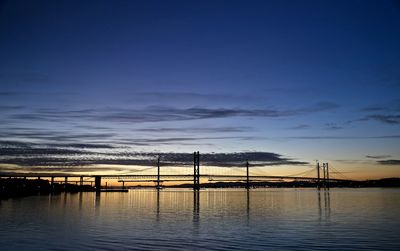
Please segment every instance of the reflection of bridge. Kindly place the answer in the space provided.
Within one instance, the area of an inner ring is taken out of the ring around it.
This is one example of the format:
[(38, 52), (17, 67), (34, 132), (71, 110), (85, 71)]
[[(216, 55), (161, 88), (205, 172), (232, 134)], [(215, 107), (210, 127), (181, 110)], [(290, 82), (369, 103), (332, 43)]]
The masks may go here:
[[(60, 183), (74, 183), (82, 186), (88, 183), (95, 186), (96, 190), (100, 191), (102, 184), (102, 179), (116, 179), (121, 183), (123, 188), (125, 188), (125, 183), (136, 182), (155, 182), (157, 188), (161, 188), (161, 183), (166, 182), (193, 182), (193, 186), (194, 190), (199, 190), (201, 181), (218, 182), (243, 182), (246, 188), (250, 188), (252, 182), (283, 181), (306, 181), (314, 184), (318, 187), (322, 186), (329, 187), (330, 182), (335, 182), (348, 181), (348, 179), (343, 179), (333, 178), (329, 176), (329, 168), (328, 163), (324, 163), (322, 169), (318, 162), (316, 166), (316, 177), (296, 175), (277, 176), (269, 175), (249, 175), (249, 162), (246, 162), (246, 175), (206, 174), (200, 174), (200, 156), (199, 152), (195, 152), (194, 157), (193, 174), (160, 174), (160, 159), (157, 160), (157, 174), (135, 174), (113, 175), (94, 175), (58, 174), (35, 174), (31, 173), (17, 174), (0, 174), (0, 177), (11, 177), (18, 178), (37, 177), (38, 179), (45, 178), (49, 179), (52, 185), (60, 179), (64, 179)], [(302, 173), (304, 174), (315, 172), (314, 168)], [(323, 175), (320, 177), (321, 170)]]

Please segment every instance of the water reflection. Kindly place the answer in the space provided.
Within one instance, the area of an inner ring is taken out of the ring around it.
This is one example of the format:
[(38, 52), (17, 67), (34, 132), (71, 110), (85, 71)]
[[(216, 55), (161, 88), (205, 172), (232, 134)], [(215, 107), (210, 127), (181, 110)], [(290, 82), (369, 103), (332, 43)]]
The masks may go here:
[(200, 191), (198, 190), (194, 190), (193, 193), (193, 222), (197, 224), (199, 223), (200, 211)]
[(325, 208), (325, 212), (326, 218), (330, 218), (331, 207), (330, 206), (330, 193), (328, 188), (327, 191), (326, 189), (324, 194)]
[(250, 189), (246, 189), (246, 214), (247, 224), (249, 224), (250, 216)]
[[(330, 195), (330, 191), (329, 189), (325, 189), (322, 193), (321, 190), (317, 190), (318, 202), (319, 222), (320, 221), (324, 220), (325, 221), (330, 219), (331, 211)], [(324, 206), (322, 212), (322, 202), (321, 198), (323, 195)]]
[(100, 213), (101, 201), (101, 194), (97, 192), (96, 191), (94, 198), (95, 196), (94, 200), (95, 212), (96, 217), (99, 217)]
[(82, 210), (83, 198), (83, 192), (79, 192), (79, 210)]
[[(12, 199), (1, 202), (0, 211), (0, 247), (12, 247), (16, 250), (25, 250), (35, 246), (39, 249), (75, 249), (84, 250), (103, 249), (116, 250), (137, 248), (144, 250), (184, 250), (193, 249), (242, 250), (289, 249), (298, 248), (299, 250), (318, 249), (329, 246), (332, 250), (354, 250), (366, 248), (373, 250), (400, 250), (400, 239), (396, 238), (400, 227), (400, 190), (392, 189), (330, 189), (329, 191), (313, 189), (253, 189), (247, 190), (235, 189), (203, 190), (199, 191), (187, 190), (150, 190), (138, 189), (123, 193), (91, 193), (63, 194)], [(322, 238), (320, 233), (331, 233)]]
[[(200, 222), (200, 196), (201, 192), (197, 190), (192, 191), (188, 191), (176, 192), (165, 190), (157, 190), (153, 191), (145, 191), (150, 197), (154, 192), (155, 196), (154, 197), (155, 205), (156, 221), (159, 222), (161, 218), (165, 211), (171, 210), (168, 204), (173, 203), (173, 206), (176, 207), (182, 203), (182, 196), (185, 201), (186, 195), (191, 194), (192, 196), (192, 221), (197, 224)], [(177, 207), (173, 210), (179, 210)], [(186, 204), (186, 202), (183, 203)]]
[(158, 223), (160, 219), (160, 190), (158, 189), (155, 191), (157, 192), (156, 199), (156, 219)]
[(67, 205), (67, 199), (68, 193), (62, 193), (63, 197), (63, 207), (65, 208)]
[(317, 191), (318, 199), (318, 205), (319, 217), (320, 222), (322, 218), (322, 214), (321, 199), (321, 194), (319, 186), (318, 189), (318, 193)]

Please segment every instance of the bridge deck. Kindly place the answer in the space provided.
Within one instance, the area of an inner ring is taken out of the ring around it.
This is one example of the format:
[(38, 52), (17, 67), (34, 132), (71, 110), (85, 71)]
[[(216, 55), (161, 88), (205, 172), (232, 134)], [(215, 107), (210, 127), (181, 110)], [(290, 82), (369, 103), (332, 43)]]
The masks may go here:
[[(128, 180), (135, 180), (144, 182), (157, 181), (157, 174), (151, 175), (94, 175), (58, 174), (40, 174), (28, 173), (26, 174), (0, 174), (0, 178), (10, 177), (21, 178), (27, 177), (56, 178), (66, 178), (64, 177), (73, 178), (94, 178), (99, 176), (104, 179), (110, 179), (127, 180), (126, 182), (130, 182)], [(256, 179), (261, 180), (265, 179), (276, 180), (280, 179), (283, 180), (301, 180), (316, 181), (319, 179), (315, 177), (287, 176), (280, 176), (258, 175), (249, 175), (249, 179), (252, 180)], [(222, 175), (204, 174), (199, 176), (202, 179), (207, 179), (210, 181), (220, 181), (217, 179), (247, 179), (247, 175)], [(169, 174), (171, 175), (166, 174), (160, 175), (160, 179), (163, 178), (163, 181), (172, 181), (178, 179), (182, 179), (179, 181), (190, 181), (193, 180), (193, 174)], [(329, 181), (350, 181), (343, 179), (334, 179), (330, 178)], [(186, 178), (185, 180), (182, 178)]]

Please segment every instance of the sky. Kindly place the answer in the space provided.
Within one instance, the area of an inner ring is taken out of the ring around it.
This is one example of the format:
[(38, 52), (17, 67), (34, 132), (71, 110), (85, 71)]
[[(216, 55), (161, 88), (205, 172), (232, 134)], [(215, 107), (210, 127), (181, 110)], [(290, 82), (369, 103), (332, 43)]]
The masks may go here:
[(262, 174), (287, 174), (312, 168), (317, 160), (328, 163), (343, 176), (356, 179), (400, 177), (400, 1), (271, 1), (121, 1), (0, 1), (0, 172), (130, 173), (147, 170), (159, 154), (171, 173), (176, 167), (191, 165), (191, 152), (198, 151), (205, 154), (202, 164), (226, 168), (239, 167), (247, 160)]

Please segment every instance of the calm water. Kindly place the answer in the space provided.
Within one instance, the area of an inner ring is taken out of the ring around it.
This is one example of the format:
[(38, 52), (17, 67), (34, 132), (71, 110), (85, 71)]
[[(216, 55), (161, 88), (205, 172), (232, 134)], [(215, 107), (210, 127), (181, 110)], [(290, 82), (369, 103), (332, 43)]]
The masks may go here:
[(315, 189), (257, 189), (249, 190), (203, 190), (197, 193), (187, 190), (163, 190), (159, 192), (152, 190), (132, 190), (128, 193), (104, 193), (97, 197), (95, 193), (83, 193), (28, 197), (0, 202), (0, 250), (32, 250), (36, 249), (69, 250), (92, 250), (96, 249), (117, 250), (133, 249), (144, 250), (255, 250), (308, 250), (312, 249), (351, 250), (367, 249), (372, 250), (400, 250), (400, 189), (331, 189), (329, 193), (322, 191), (318, 193)]

